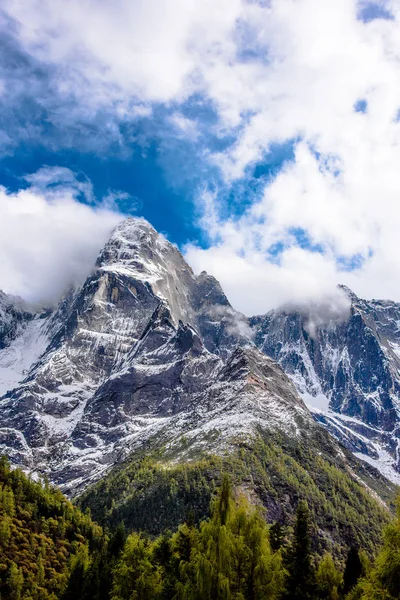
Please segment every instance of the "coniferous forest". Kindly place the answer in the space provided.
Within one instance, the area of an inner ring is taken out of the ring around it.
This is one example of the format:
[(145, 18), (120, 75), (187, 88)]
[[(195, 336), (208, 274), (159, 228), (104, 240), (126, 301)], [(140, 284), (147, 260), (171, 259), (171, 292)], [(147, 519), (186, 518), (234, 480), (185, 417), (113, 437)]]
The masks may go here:
[(11, 470), (6, 460), (2, 458), (0, 467), (0, 591), (2, 599), (21, 600), (316, 600), (345, 598), (349, 600), (391, 600), (400, 598), (400, 508), (391, 522), (383, 528), (381, 544), (373, 557), (361, 547), (349, 546), (344, 559), (326, 552), (321, 555), (313, 551), (313, 541), (318, 531), (306, 501), (299, 500), (292, 526), (282, 526), (278, 521), (267, 525), (264, 509), (254, 503), (244, 490), (234, 489), (227, 474), (211, 499), (210, 516), (197, 523), (189, 518), (174, 531), (167, 531), (159, 536), (151, 536), (143, 532), (127, 531), (123, 522), (111, 530), (103, 529), (94, 523), (89, 512), (83, 513), (57, 490), (44, 483), (33, 482), (19, 470)]

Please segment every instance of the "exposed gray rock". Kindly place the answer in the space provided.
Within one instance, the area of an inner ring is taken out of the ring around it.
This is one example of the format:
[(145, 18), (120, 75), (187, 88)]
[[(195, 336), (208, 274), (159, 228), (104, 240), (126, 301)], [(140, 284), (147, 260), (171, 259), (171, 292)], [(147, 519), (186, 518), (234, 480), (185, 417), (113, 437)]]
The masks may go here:
[(203, 272), (196, 277), (177, 249), (142, 219), (128, 219), (119, 225), (100, 254), (93, 271), (80, 289), (70, 290), (54, 310), (35, 314), (18, 301), (1, 294), (0, 298), (0, 445), (13, 462), (31, 471), (46, 472), (51, 480), (72, 494), (101, 476), (104, 471), (138, 448), (163, 446), (185, 460), (204, 451), (225, 452), (239, 436), (250, 437), (260, 428), (281, 431), (290, 436), (310, 436), (319, 428), (299, 394), (309, 403), (323, 400), (326, 410), (312, 410), (315, 417), (350, 448), (385, 469), (397, 456), (400, 349), (400, 306), (387, 302), (363, 302), (351, 294), (352, 307), (349, 322), (334, 322), (310, 335), (304, 315), (276, 311), (249, 320), (232, 308), (216, 279)]
[(298, 434), (303, 426), (313, 427), (313, 420), (291, 383), (277, 365), (254, 348), (248, 348), (250, 331), (246, 319), (233, 310), (217, 281), (205, 273), (195, 276), (177, 249), (142, 219), (129, 219), (117, 227), (98, 259), (94, 270), (80, 289), (69, 292), (52, 313), (42, 319), (31, 316), (40, 345), (33, 340), (35, 350), (24, 348), (34, 359), (27, 372), (22, 373), (21, 380), (10, 388), (0, 401), (1, 414), (0, 443), (13, 460), (28, 469), (48, 472), (50, 479), (70, 491), (87, 484), (134, 449), (149, 442), (175, 446), (184, 434), (192, 453), (203, 450), (223, 451), (236, 435), (250, 435), (258, 423)]

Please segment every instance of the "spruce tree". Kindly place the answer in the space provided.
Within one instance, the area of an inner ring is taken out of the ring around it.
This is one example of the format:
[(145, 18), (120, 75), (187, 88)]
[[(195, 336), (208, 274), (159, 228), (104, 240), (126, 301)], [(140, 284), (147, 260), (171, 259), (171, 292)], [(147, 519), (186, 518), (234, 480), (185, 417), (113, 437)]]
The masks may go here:
[(315, 597), (315, 570), (312, 562), (311, 549), (311, 532), (310, 515), (308, 505), (305, 501), (300, 501), (297, 509), (293, 544), (289, 557), (287, 566), (289, 574), (287, 584), (287, 591), (286, 600), (313, 600)]
[(344, 596), (348, 594), (356, 585), (363, 573), (363, 566), (359, 554), (358, 548), (352, 546), (349, 550), (346, 561), (345, 566), (343, 578), (343, 584), (342, 591)]

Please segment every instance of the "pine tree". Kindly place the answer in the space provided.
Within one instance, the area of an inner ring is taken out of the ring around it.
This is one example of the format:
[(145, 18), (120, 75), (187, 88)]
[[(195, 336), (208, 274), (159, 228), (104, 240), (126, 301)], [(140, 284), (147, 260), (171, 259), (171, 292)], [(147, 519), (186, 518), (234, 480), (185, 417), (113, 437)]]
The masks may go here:
[(310, 516), (308, 505), (305, 501), (300, 501), (297, 510), (294, 532), (294, 539), (288, 562), (288, 570), (289, 574), (288, 579), (286, 600), (313, 600), (315, 596), (315, 570), (312, 561), (311, 551)]
[(276, 522), (272, 524), (269, 530), (269, 535), (271, 548), (273, 551), (277, 551), (283, 546), (284, 538), (284, 529), (280, 522), (276, 520)]
[(88, 548), (85, 546), (72, 558), (69, 577), (67, 585), (61, 600), (76, 600), (81, 598), (85, 580), (85, 575), (89, 565)]
[(117, 557), (123, 548), (127, 538), (127, 534), (124, 522), (120, 522), (113, 533), (108, 544), (110, 556)]
[(360, 587), (363, 591), (362, 600), (400, 600), (400, 497), (397, 506), (397, 516), (393, 523), (387, 526), (384, 532), (384, 541), (382, 549), (378, 555), (374, 566), (366, 580), (362, 582)]
[(22, 596), (22, 592), (24, 580), (22, 572), (14, 562), (12, 562), (10, 568), (8, 580), (9, 596), (10, 600), (21, 600)]

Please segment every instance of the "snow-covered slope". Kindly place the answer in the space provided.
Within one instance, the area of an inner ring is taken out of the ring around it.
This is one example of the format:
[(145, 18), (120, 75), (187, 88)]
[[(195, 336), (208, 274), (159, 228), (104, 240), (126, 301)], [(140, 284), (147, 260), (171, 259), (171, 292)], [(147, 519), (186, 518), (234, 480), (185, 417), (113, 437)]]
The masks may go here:
[(30, 319), (21, 326), (16, 338), (11, 341), (0, 353), (0, 397), (8, 391), (13, 389), (24, 380), (33, 364), (36, 362), (46, 349), (49, 340), (46, 331), (46, 319), (36, 315), (35, 318)]
[(393, 302), (376, 300), (368, 301), (360, 299), (348, 289), (341, 286), (351, 302), (350, 318), (342, 322), (331, 322), (317, 329), (314, 336), (310, 336), (306, 317), (296, 312), (272, 311), (266, 315), (251, 319), (251, 324), (255, 332), (255, 342), (259, 349), (279, 362), (291, 379), (317, 419), (356, 454), (377, 467), (394, 481), (400, 484), (400, 353), (400, 305)]

